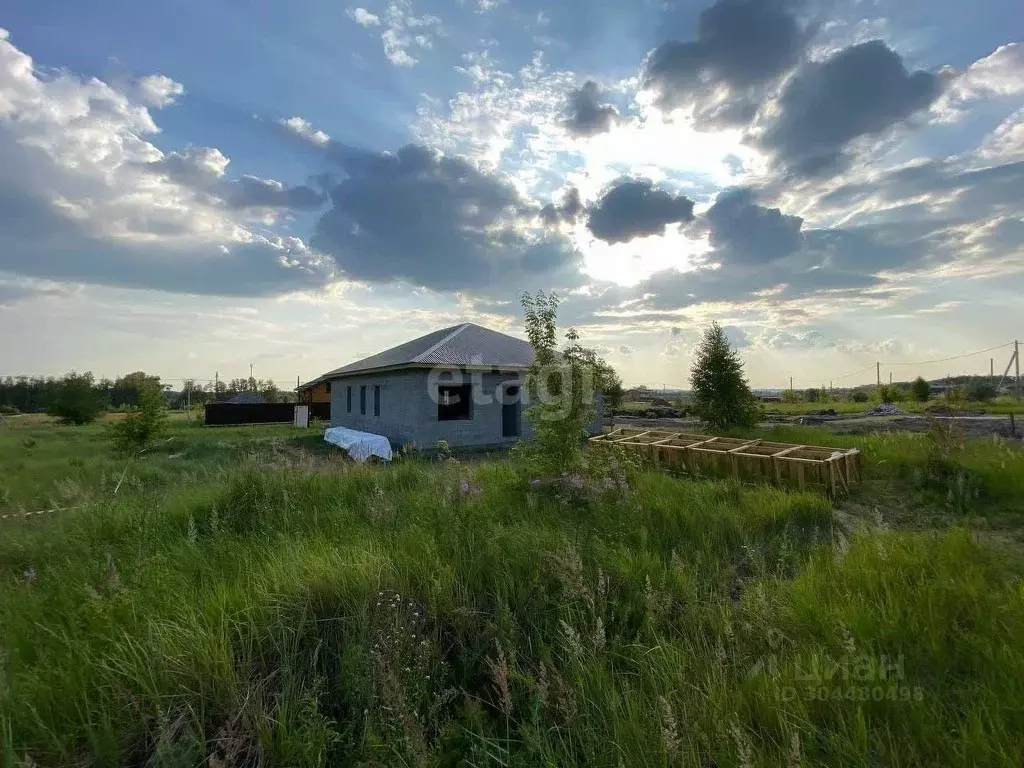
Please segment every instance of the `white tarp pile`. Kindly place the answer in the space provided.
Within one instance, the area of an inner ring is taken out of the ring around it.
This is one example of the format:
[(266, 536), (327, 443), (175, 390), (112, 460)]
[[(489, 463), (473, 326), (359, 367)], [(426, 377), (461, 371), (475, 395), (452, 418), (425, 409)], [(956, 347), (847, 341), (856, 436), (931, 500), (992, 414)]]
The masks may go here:
[(325, 430), (324, 437), (325, 441), (345, 449), (353, 460), (360, 462), (364, 461), (372, 456), (376, 456), (385, 461), (390, 461), (392, 457), (391, 447), (388, 439), (382, 436), (341, 427), (333, 427)]

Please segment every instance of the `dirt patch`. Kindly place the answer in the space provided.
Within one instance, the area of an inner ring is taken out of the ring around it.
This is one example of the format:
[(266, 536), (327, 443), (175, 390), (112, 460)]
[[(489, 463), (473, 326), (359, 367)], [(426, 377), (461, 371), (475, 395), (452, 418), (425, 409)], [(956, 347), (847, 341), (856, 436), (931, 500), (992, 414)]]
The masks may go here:
[[(883, 431), (892, 431), (922, 433), (930, 431), (936, 417), (944, 423), (952, 422), (953, 426), (967, 438), (983, 438), (997, 435), (1020, 440), (1024, 431), (1019, 424), (1016, 429), (1017, 435), (1013, 434), (1009, 417), (999, 416), (940, 417), (920, 416), (896, 416), (830, 420), (827, 425), (830, 431), (842, 434), (853, 434), (860, 435)], [(812, 425), (818, 424), (804, 421)]]

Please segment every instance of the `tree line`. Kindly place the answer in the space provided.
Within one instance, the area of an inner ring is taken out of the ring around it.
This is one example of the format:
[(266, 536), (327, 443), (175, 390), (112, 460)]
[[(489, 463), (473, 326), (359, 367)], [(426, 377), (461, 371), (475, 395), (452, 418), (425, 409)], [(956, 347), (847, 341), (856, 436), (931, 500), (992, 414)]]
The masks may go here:
[(176, 408), (193, 407), (228, 398), (242, 392), (256, 392), (268, 402), (286, 402), (294, 399), (294, 393), (280, 390), (272, 379), (238, 378), (225, 381), (202, 383), (192, 380), (185, 380), (177, 391), (162, 382), (158, 375), (137, 371), (113, 379), (105, 378), (96, 379), (91, 372), (80, 373), (72, 371), (60, 377), (33, 377), (25, 376), (0, 378), (0, 413), (54, 413), (55, 409), (73, 397), (88, 400), (89, 408), (99, 411), (137, 409), (142, 403), (144, 394), (152, 389), (160, 392), (167, 407)]

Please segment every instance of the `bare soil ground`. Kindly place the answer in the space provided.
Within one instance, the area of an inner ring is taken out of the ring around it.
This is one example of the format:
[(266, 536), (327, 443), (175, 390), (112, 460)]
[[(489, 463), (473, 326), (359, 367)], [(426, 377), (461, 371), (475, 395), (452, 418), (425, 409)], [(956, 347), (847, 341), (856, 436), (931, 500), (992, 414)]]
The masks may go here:
[[(892, 431), (911, 432), (927, 432), (935, 420), (946, 422), (952, 421), (967, 438), (982, 438), (994, 435), (1024, 439), (1024, 423), (1016, 423), (1014, 435), (1009, 416), (1001, 415), (932, 416), (914, 415), (886, 416), (866, 416), (857, 414), (834, 416), (776, 416), (761, 426), (770, 426), (774, 424), (800, 424), (824, 428), (830, 431), (842, 434), (867, 434)], [(616, 416), (613, 420), (614, 426), (628, 426), (687, 431), (699, 431), (700, 421), (693, 418), (646, 419)]]

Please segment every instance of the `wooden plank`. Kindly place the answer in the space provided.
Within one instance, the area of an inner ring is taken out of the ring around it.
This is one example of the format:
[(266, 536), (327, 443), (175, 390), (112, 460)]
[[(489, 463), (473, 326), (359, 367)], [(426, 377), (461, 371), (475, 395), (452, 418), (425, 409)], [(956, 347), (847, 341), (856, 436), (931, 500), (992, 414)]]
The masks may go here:
[(699, 446), (707, 444), (715, 441), (719, 439), (719, 437), (715, 436), (710, 438), (684, 447), (688, 450), (696, 448)]
[(799, 450), (806, 448), (808, 446), (802, 445), (795, 445), (773, 454), (770, 455), (773, 459), (785, 456), (790, 453)]
[(641, 433), (626, 436), (610, 442), (617, 443), (621, 443), (629, 441), (639, 437), (642, 437), (648, 434), (651, 431), (639, 432)]
[(745, 449), (759, 445), (762, 441), (758, 439), (753, 441), (729, 450), (728, 453), (741, 453)]
[[(717, 436), (694, 435), (667, 430), (620, 427), (604, 435), (597, 437), (600, 441), (650, 452), (656, 465), (697, 474), (705, 474), (716, 471), (730, 473), (739, 480), (754, 481), (774, 481), (777, 485), (791, 484), (801, 489), (818, 488), (833, 496), (846, 492), (859, 480), (860, 452), (856, 449), (834, 449), (821, 446), (775, 443), (758, 439), (745, 441)], [(677, 444), (692, 439), (689, 445)], [(805, 450), (805, 456), (793, 455)]]

